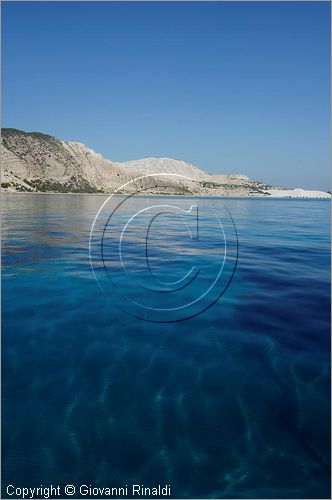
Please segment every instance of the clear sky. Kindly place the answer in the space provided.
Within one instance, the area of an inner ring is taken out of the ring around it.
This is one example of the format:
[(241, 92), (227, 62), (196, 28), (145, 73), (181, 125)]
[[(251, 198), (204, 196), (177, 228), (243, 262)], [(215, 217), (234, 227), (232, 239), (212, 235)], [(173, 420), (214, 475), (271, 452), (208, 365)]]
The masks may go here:
[(2, 126), (47, 133), (62, 139), (82, 142), (112, 160), (119, 161), (150, 156), (166, 156), (186, 160), (214, 173), (241, 173), (272, 184), (329, 190), (330, 154), (329, 141), (330, 123), (330, 7), (329, 2), (308, 2), (9, 2), (2, 2), (3, 100)]

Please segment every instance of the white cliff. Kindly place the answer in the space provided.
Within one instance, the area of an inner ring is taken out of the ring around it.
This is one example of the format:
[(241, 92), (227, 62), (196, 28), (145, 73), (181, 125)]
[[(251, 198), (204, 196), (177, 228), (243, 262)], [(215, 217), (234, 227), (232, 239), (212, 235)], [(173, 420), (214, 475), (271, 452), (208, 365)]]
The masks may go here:
[[(1, 184), (2, 190), (12, 192), (79, 192), (83, 193), (104, 192), (140, 192), (156, 194), (181, 194), (207, 196), (254, 196), (277, 197), (322, 197), (329, 198), (330, 194), (319, 191), (288, 190), (267, 185), (259, 181), (252, 180), (243, 174), (229, 174), (211, 175), (198, 167), (185, 161), (168, 158), (157, 158), (151, 157), (119, 163), (106, 159), (100, 154), (80, 143), (63, 141), (51, 136), (37, 132), (25, 132), (14, 129), (2, 129), (1, 146), (1, 161), (2, 167)], [(177, 174), (177, 176), (164, 177), (154, 176), (162, 173)], [(130, 181), (138, 178), (142, 178), (128, 185)]]

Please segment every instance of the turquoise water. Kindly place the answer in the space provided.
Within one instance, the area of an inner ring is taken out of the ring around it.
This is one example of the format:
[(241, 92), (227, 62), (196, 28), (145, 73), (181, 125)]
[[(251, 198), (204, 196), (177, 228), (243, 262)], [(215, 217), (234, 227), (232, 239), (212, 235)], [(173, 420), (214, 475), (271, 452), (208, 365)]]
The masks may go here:
[[(91, 195), (40, 195), (8, 194), (2, 196), (3, 230), (3, 281), (2, 388), (3, 448), (2, 497), (7, 498), (5, 486), (91, 485), (95, 487), (170, 484), (172, 497), (223, 498), (330, 498), (330, 314), (329, 201), (245, 199), (223, 200), (234, 221), (238, 237), (238, 259), (236, 255), (235, 233), (229, 220), (224, 223), (229, 238), (230, 259), (225, 270), (224, 293), (216, 303), (191, 319), (169, 323), (156, 323), (135, 318), (125, 311), (130, 301), (104, 285), (106, 272), (96, 281), (90, 266), (89, 241), (91, 225), (104, 197)], [(225, 211), (221, 199), (199, 200), (202, 216), (200, 221), (204, 244), (194, 246), (182, 226), (168, 225), (171, 219), (166, 218), (153, 234), (150, 259), (155, 272), (162, 282), (175, 282), (195, 263), (199, 263), (201, 281), (194, 280), (189, 295), (203, 289), (215, 272), (214, 263), (224, 252), (215, 221), (207, 212), (212, 208), (224, 221)], [(141, 241), (133, 228), (126, 238), (126, 258), (137, 278), (146, 272), (141, 265)], [(137, 204), (148, 202), (190, 206), (192, 198), (134, 199), (125, 210), (131, 215)], [(111, 235), (105, 244), (105, 260), (110, 271), (119, 269), (112, 261), (114, 240)], [(161, 307), (170, 295), (165, 293), (151, 299), (154, 306)], [(92, 254), (92, 261), (98, 263), (99, 255)]]

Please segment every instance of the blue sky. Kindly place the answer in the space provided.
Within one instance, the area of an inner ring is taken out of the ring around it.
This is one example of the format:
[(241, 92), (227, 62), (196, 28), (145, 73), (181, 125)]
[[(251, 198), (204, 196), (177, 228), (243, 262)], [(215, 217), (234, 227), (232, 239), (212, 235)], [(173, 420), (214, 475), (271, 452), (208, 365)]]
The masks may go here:
[(296, 187), (329, 189), (330, 52), (329, 2), (307, 2), (6, 2), (2, 2), (3, 99), (2, 125), (30, 131), (42, 131), (66, 140), (83, 142), (108, 158), (119, 161), (149, 156), (165, 156), (184, 159), (215, 173), (245, 173), (251, 177), (274, 184)]

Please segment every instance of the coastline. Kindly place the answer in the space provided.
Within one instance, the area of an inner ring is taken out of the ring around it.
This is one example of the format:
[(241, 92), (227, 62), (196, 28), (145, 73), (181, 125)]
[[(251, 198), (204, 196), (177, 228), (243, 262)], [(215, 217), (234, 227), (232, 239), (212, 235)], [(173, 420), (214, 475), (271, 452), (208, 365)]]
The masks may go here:
[(146, 194), (136, 193), (83, 193), (57, 192), (32, 192), (27, 191), (23, 192), (13, 191), (1, 191), (1, 195), (5, 194), (12, 195), (44, 195), (87, 196), (102, 196), (106, 197), (113, 196), (120, 196), (159, 197), (194, 198), (211, 198), (234, 199), (241, 199), (288, 200), (310, 200), (331, 201), (331, 195), (327, 196), (319, 196), (315, 197), (305, 196), (280, 196), (266, 195), (262, 196), (252, 195), (243, 196), (239, 195), (226, 196), (206, 195), (180, 194), (158, 194), (150, 193)]

